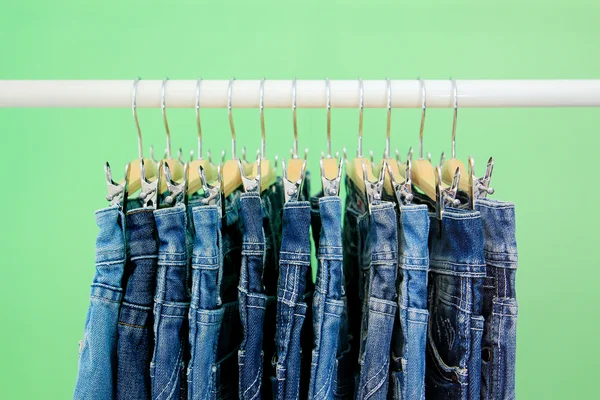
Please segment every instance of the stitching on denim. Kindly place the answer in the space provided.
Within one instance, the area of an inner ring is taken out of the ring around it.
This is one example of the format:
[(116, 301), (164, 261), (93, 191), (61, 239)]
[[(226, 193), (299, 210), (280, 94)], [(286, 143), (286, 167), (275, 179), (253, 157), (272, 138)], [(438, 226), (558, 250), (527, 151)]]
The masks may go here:
[(148, 326), (144, 326), (140, 325), (130, 324), (125, 322), (119, 321), (118, 324), (119, 325), (135, 328), (141, 329), (145, 329), (149, 328)]
[(97, 287), (102, 288), (104, 288), (115, 292), (122, 293), (123, 291), (123, 289), (122, 288), (109, 285), (103, 283), (95, 282), (91, 284), (91, 288)]
[[(183, 347), (181, 341), (180, 342), (179, 351), (175, 366), (168, 381), (161, 392), (155, 397), (160, 398), (162, 394), (166, 391), (169, 386), (174, 379), (177, 380), (178, 376), (179, 378), (178, 369), (179, 365), (182, 358)], [(172, 395), (175, 390), (176, 386), (174, 384), (167, 398), (171, 398)]]
[[(96, 261), (95, 263), (96, 267), (100, 267), (103, 265), (109, 266), (110, 265), (120, 264), (124, 264), (126, 260), (125, 258), (121, 258), (116, 260)], [(96, 255), (99, 255), (105, 252), (102, 252), (98, 251)], [(118, 251), (123, 251), (124, 253), (124, 247), (123, 249), (119, 249)], [(113, 250), (108, 251), (113, 253)]]
[[(381, 366), (381, 367), (368, 381), (364, 383), (363, 388), (362, 386), (361, 391), (362, 393), (366, 387), (367, 389), (367, 387), (372, 380), (377, 378), (381, 371), (388, 368), (387, 367), (390, 361), (385, 361)], [(372, 396), (383, 384), (385, 380), (385, 374), (383, 378), (383, 379), (374, 386), (374, 388), (369, 391), (365, 396), (365, 400)]]
[(121, 303), (120, 300), (113, 300), (103, 297), (92, 295), (90, 295), (90, 298), (92, 298), (107, 302), (120, 304)]
[(158, 257), (158, 255), (141, 255), (143, 256), (138, 256), (132, 257), (131, 256), (130, 261), (135, 261), (147, 259), (157, 259)]

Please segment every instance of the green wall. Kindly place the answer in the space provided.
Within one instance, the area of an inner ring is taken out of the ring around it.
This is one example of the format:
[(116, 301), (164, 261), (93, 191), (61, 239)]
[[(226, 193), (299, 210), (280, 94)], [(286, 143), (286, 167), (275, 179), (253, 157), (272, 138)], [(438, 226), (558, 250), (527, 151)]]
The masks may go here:
[[(171, 79), (226, 79), (233, 75), (240, 79), (297, 79), (411, 78), (442, 79), (577, 78), (599, 78), (600, 8), (597, 2), (581, 0), (480, 2), (322, 1), (224, 1), (203, 5), (198, 1), (24, 1), (3, 1), (0, 10), (0, 79), (134, 79), (160, 79), (167, 73)], [(2, 257), (0, 274), (0, 399), (63, 399), (72, 395), (77, 366), (78, 341), (82, 336), (91, 279), (94, 272), (95, 210), (106, 205), (103, 163), (107, 160), (120, 171), (125, 162), (136, 157), (136, 134), (129, 109), (0, 109), (0, 146), (4, 170), (0, 246)], [(600, 109), (464, 109), (459, 114), (457, 140), (459, 157), (475, 156), (480, 173), (488, 156), (497, 158), (493, 181), (497, 198), (516, 202), (520, 260), (517, 289), (520, 306), (518, 329), (517, 392), (520, 398), (595, 397), (598, 357), (600, 264), (597, 258), (599, 217), (595, 207), (599, 196), (597, 150), (600, 143)], [(310, 146), (310, 170), (318, 172), (317, 154), (325, 147), (325, 110), (298, 110), (301, 147)], [(452, 110), (431, 109), (426, 116), (425, 147), (437, 159), (442, 150), (449, 151)], [(266, 110), (268, 154), (286, 155), (292, 139), (291, 110)], [(355, 153), (358, 122), (358, 110), (332, 110), (333, 147)], [(392, 144), (404, 152), (417, 144), (420, 110), (397, 110), (393, 112)], [(202, 112), (207, 147), (217, 155), (222, 147), (229, 149), (229, 127), (225, 109)], [(174, 147), (195, 148), (194, 110), (172, 110), (169, 115)], [(240, 145), (253, 150), (259, 146), (260, 130), (257, 110), (234, 110)], [(365, 110), (365, 148), (382, 152), (385, 132), (385, 110)], [(146, 145), (164, 146), (164, 132), (159, 109), (138, 112)]]

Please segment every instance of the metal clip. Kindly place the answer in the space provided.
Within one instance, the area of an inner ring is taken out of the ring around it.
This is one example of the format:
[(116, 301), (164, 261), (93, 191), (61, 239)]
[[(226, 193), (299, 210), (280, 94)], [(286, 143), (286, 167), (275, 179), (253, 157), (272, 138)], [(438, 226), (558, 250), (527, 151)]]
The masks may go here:
[(288, 179), (287, 165), (284, 158), (282, 161), (283, 175), (282, 179), (283, 181), (284, 195), (284, 203), (288, 203), (290, 201), (299, 201), (301, 191), (305, 176), (306, 165), (307, 161), (307, 150), (305, 150), (305, 155), (300, 173), (299, 179), (295, 182)]
[(110, 166), (107, 161), (105, 164), (105, 173), (108, 191), (108, 193), (106, 196), (106, 200), (110, 202), (111, 205), (118, 205), (123, 210), (125, 210), (126, 206), (128, 186), (129, 180), (130, 164), (128, 163), (125, 168), (125, 178), (123, 183), (119, 184), (112, 180), (112, 174)]
[(201, 165), (199, 168), (199, 174), (203, 190), (203, 197), (201, 201), (202, 205), (209, 205), (216, 206), (219, 211), (219, 215), (223, 216), (223, 206), (222, 208), (223, 200), (222, 184), (221, 163), (217, 167), (217, 185), (210, 185), (207, 180), (204, 170)]
[(157, 178), (151, 182), (146, 179), (144, 163), (143, 158), (140, 161), (141, 186), (141, 190), (138, 197), (142, 202), (143, 207), (151, 207), (155, 209), (159, 206), (157, 201), (158, 195), (158, 186), (160, 179), (161, 166), (159, 165)]
[[(241, 176), (241, 178), (244, 190), (247, 193), (261, 193), (261, 158), (259, 153), (257, 157), (257, 175), (253, 178), (247, 178), (245, 174), (243, 163), (245, 163), (245, 159), (244, 157), (244, 161), (238, 159), (238, 164)], [(243, 152), (245, 156), (245, 146)]]
[(460, 179), (460, 168), (457, 168), (454, 175), (451, 186), (447, 188), (442, 188), (441, 167), (436, 165), (435, 170), (436, 198), (436, 217), (440, 222), (442, 219), (445, 206), (451, 206), (455, 207), (460, 205), (460, 200), (456, 199), (456, 195), (458, 191), (458, 186)]
[(489, 158), (484, 176), (481, 178), (476, 178), (474, 168), (474, 159), (470, 156), (468, 160), (469, 178), (469, 199), (470, 203), (469, 206), (473, 211), (475, 201), (480, 198), (486, 198), (488, 194), (491, 195), (496, 191), (493, 188), (489, 187), (494, 165), (494, 161), (493, 156)]
[(187, 193), (188, 171), (188, 163), (184, 164), (183, 179), (181, 183), (173, 182), (172, 177), (168, 164), (165, 162), (163, 165), (163, 172), (165, 176), (165, 180), (167, 185), (167, 189), (169, 193), (165, 198), (165, 203), (169, 206), (173, 206), (177, 204), (187, 204)]
[(380, 172), (378, 180), (370, 182), (368, 178), (366, 164), (362, 158), (361, 160), (362, 167), (363, 173), (363, 178), (365, 186), (365, 191), (369, 214), (371, 214), (371, 207), (375, 201), (381, 201), (382, 197), (384, 184), (385, 172), (388, 168), (388, 165), (386, 161), (383, 162)]
[(411, 203), (413, 198), (412, 189), (412, 164), (411, 159), (407, 159), (406, 166), (405, 178), (404, 182), (398, 182), (396, 178), (390, 165), (387, 165), (389, 174), (391, 179), (391, 182), (395, 195), (399, 210), (401, 210), (401, 205), (407, 205)]
[[(328, 179), (325, 175), (325, 169), (323, 160), (324, 156), (322, 155), (320, 162), (321, 177), (323, 193), (324, 197), (331, 196), (339, 196), (341, 185), (341, 178), (344, 162), (344, 158), (340, 158), (336, 177), (332, 179)], [(340, 155), (336, 153), (336, 159)]]

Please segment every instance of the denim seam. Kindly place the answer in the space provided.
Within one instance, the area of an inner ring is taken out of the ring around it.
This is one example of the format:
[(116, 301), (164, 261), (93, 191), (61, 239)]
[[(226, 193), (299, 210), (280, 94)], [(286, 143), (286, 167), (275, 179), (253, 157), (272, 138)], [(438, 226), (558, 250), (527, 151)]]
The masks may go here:
[(122, 293), (124, 289), (117, 287), (101, 283), (92, 283), (91, 286), (91, 288), (98, 287), (104, 288), (112, 291)]
[(130, 258), (130, 261), (135, 261), (147, 259), (157, 259), (158, 257), (158, 255), (143, 255), (141, 256), (135, 256)]
[(150, 306), (144, 306), (128, 302), (128, 301), (123, 300), (122, 305), (127, 307), (143, 311), (152, 311), (153, 308)]
[(122, 302), (119, 300), (113, 300), (103, 297), (92, 295), (90, 295), (90, 298), (92, 298), (100, 300), (107, 302), (120, 304)]
[[(389, 361), (387, 361), (382, 364), (380, 369), (364, 384), (361, 390), (362, 393), (364, 389), (365, 389), (372, 380), (376, 378), (381, 371), (385, 368), (388, 363), (389, 365)], [(369, 398), (372, 394), (373, 394), (382, 386), (385, 379), (385, 375), (383, 378), (384, 379), (377, 383), (377, 384), (370, 392), (365, 395), (365, 399)]]
[(135, 328), (142, 329), (147, 329), (151, 326), (146, 326), (131, 324), (125, 322), (119, 321), (118, 324), (119, 325)]
[[(121, 259), (112, 260), (100, 261), (96, 261), (95, 264), (97, 267), (101, 267), (103, 265), (110, 265), (121, 264), (125, 263), (126, 259), (124, 258), (119, 258)], [(118, 251), (123, 251), (124, 253), (125, 248), (121, 248), (121, 249), (110, 250), (105, 252), (103, 251), (97, 251), (97, 255), (101, 255), (106, 253), (110, 253)]]
[[(461, 300), (459, 298), (461, 304), (456, 304), (452, 302), (438, 296), (437, 300), (449, 306), (454, 308), (455, 307), (460, 311), (464, 312), (470, 315), (472, 314), (472, 310), (463, 308), (462, 303), (467, 303), (467, 305), (471, 305), (466, 302), (467, 301)], [(457, 299), (455, 296), (451, 296)]]

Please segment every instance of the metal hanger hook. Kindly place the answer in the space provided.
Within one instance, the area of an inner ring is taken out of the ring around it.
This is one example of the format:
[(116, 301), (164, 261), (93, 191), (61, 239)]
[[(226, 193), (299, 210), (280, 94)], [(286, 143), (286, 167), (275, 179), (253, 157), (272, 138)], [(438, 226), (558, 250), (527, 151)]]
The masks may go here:
[(419, 138), (419, 159), (423, 159), (423, 136), (425, 120), (426, 112), (426, 88), (424, 79), (421, 77), (419, 77), (419, 81), (421, 86), (422, 91), (421, 95), (422, 101), (422, 109), (420, 129)]
[(167, 153), (167, 158), (172, 160), (171, 145), (171, 137), (166, 112), (166, 83), (169, 78), (165, 77), (162, 82), (161, 105), (163, 120), (166, 132), (167, 140), (167, 145), (166, 149)]
[(390, 148), (391, 126), (391, 122), (392, 100), (392, 92), (391, 81), (389, 77), (386, 79), (387, 85), (387, 96), (388, 94), (387, 103), (387, 121), (386, 136), (386, 140), (384, 158), (390, 158)]
[(260, 90), (259, 107), (260, 113), (261, 135), (261, 144), (260, 157), (265, 159), (266, 149), (266, 132), (264, 116), (264, 88), (265, 78), (263, 77), (260, 83)]
[(198, 136), (198, 149), (197, 160), (203, 160), (202, 147), (202, 132), (200, 116), (200, 93), (201, 87), (200, 89), (202, 79), (203, 78), (199, 77), (196, 83), (196, 94), (195, 101), (196, 117), (196, 121)]
[(326, 87), (326, 96), (327, 118), (327, 158), (331, 158), (331, 147), (332, 149), (331, 142), (331, 96), (330, 83), (328, 78), (325, 79)]
[(359, 158), (363, 158), (363, 148), (362, 144), (363, 134), (363, 125), (364, 103), (364, 88), (363, 81), (361, 77), (359, 77), (359, 130), (358, 145), (358, 149), (357, 153)]
[(456, 80), (451, 76), (452, 88), (453, 92), (454, 108), (453, 118), (452, 133), (452, 159), (456, 158), (456, 129), (457, 125), (458, 103), (458, 94)]
[(236, 136), (235, 129), (232, 112), (232, 95), (233, 83), (236, 77), (232, 77), (229, 82), (228, 91), (228, 114), (231, 131), (232, 139), (232, 159), (237, 159), (236, 146)]
[(140, 126), (137, 113), (137, 105), (136, 101), (137, 89), (137, 84), (141, 78), (137, 77), (133, 82), (132, 91), (132, 111), (137, 131), (138, 143), (138, 150), (139, 158), (143, 160), (143, 150), (142, 135)]
[(297, 106), (296, 99), (296, 77), (292, 81), (292, 101), (293, 121), (294, 141), (293, 143), (292, 158), (298, 158), (298, 135), (297, 118), (297, 114), (296, 110)]

